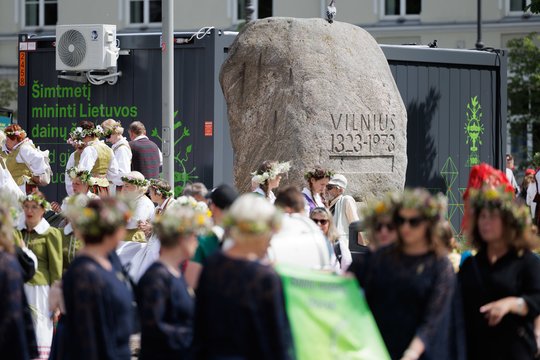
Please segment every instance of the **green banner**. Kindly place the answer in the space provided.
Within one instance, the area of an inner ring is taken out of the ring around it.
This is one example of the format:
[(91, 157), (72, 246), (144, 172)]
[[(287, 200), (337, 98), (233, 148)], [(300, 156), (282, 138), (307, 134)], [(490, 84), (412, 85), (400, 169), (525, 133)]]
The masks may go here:
[(276, 270), (282, 279), (287, 314), (290, 322), (297, 360), (310, 359), (371, 360), (381, 360), (390, 359), (379, 331), (356, 279), (332, 274), (286, 266), (277, 266)]

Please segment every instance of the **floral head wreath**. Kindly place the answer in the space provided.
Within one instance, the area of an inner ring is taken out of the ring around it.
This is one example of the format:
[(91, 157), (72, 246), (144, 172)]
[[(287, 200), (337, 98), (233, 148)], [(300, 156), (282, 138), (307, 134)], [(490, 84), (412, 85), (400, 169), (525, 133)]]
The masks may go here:
[(471, 188), (469, 194), (469, 204), (474, 212), (478, 213), (483, 209), (487, 209), (492, 210), (497, 209), (510, 216), (511, 221), (514, 221), (517, 226), (522, 227), (531, 224), (531, 219), (530, 212), (527, 207), (516, 205), (513, 200), (514, 194), (507, 191), (505, 186), (494, 187), (492, 186), (484, 186), (479, 189), (475, 189)]
[(4, 134), (5, 132), (6, 136), (17, 136), (17, 137), (23, 134), (26, 135), (26, 131), (21, 129), (22, 130), (11, 131), (4, 129)]
[(173, 196), (173, 191), (171, 190), (167, 190), (161, 186), (159, 184), (159, 180), (155, 179), (150, 179), (149, 186), (157, 193), (155, 194), (161, 195), (166, 197), (170, 197)]
[(112, 126), (112, 127), (106, 129), (102, 129), (102, 135), (107, 138), (111, 136), (112, 135), (117, 133), (117, 129), (122, 127), (120, 122), (118, 121), (116, 121)]
[(20, 202), (23, 204), (28, 201), (33, 201), (37, 203), (38, 205), (42, 207), (47, 211), (51, 209), (50, 203), (42, 196), (38, 194), (30, 194), (21, 198)]
[(392, 217), (398, 204), (400, 199), (398, 193), (394, 192), (389, 192), (379, 199), (374, 199), (368, 202), (367, 206), (361, 210), (364, 220), (364, 224), (369, 228), (374, 228), (379, 218), (385, 216)]
[(154, 223), (155, 230), (159, 237), (172, 237), (195, 233), (196, 234), (200, 235), (208, 233), (212, 225), (211, 216), (207, 208), (197, 205), (193, 206), (182, 202), (176, 202), (162, 214), (156, 216)]
[(123, 182), (135, 185), (143, 188), (148, 186), (149, 184), (148, 180), (144, 179), (137, 179), (125, 176), (122, 176), (121, 179)]
[[(69, 136), (72, 141), (82, 141), (85, 137), (90, 136), (94, 136), (99, 138), (103, 136), (104, 135), (104, 131), (101, 125), (97, 125), (95, 128), (91, 129), (84, 129), (81, 127), (77, 127), (71, 132), (70, 132)], [(69, 138), (68, 141), (69, 143)]]
[(437, 221), (444, 219), (447, 211), (447, 200), (445, 196), (440, 193), (433, 195), (426, 190), (418, 188), (413, 189), (405, 189), (397, 205), (397, 208), (415, 209), (420, 212), (423, 217), (428, 220)]
[(269, 232), (277, 232), (281, 228), (282, 218), (282, 214), (280, 211), (276, 211), (272, 218), (268, 221), (258, 220), (240, 220), (236, 219), (229, 215), (226, 215), (223, 222), (225, 227), (230, 229), (234, 228), (238, 229), (241, 233), (245, 234), (254, 235), (258, 235), (265, 234)]
[(115, 201), (115, 206), (106, 206), (100, 210), (93, 208), (87, 206), (92, 199), (82, 193), (69, 198), (66, 209), (65, 214), (74, 228), (80, 231), (83, 235), (100, 236), (106, 230), (110, 231), (124, 225), (130, 219), (132, 212), (127, 203), (121, 200)]
[(279, 163), (273, 165), (271, 169), (259, 175), (256, 171), (250, 174), (253, 175), (252, 181), (258, 184), (263, 184), (268, 180), (276, 178), (280, 174), (287, 173), (290, 169), (290, 162), (285, 162)]
[(71, 179), (79, 178), (82, 182), (86, 183), (91, 186), (95, 185), (95, 182), (91, 174), (88, 170), (80, 170), (76, 167), (73, 167), (65, 171)]
[(335, 172), (331, 170), (326, 170), (318, 168), (313, 170), (309, 171), (304, 174), (304, 179), (308, 181), (313, 178), (315, 179), (332, 178), (335, 174)]

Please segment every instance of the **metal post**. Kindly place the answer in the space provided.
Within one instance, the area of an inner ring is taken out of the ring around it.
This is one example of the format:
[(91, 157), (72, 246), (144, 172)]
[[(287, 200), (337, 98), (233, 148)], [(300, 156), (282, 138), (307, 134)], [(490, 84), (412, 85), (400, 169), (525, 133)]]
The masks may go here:
[(174, 107), (174, 22), (173, 17), (174, 11), (173, 0), (163, 0), (162, 3), (162, 141), (163, 163), (163, 177), (174, 189), (174, 115), (173, 117)]
[(481, 6), (482, 0), (477, 0), (477, 41), (475, 45), (476, 49), (480, 49), (484, 48), (484, 45), (482, 41), (482, 8)]

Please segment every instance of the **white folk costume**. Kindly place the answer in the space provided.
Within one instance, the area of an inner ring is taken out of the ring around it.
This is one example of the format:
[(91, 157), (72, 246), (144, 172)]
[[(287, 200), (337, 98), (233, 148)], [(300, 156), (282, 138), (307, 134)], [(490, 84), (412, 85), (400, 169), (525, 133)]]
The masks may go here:
[(120, 186), (121, 182), (118, 176), (118, 165), (113, 153), (112, 149), (107, 146), (103, 141), (95, 140), (88, 143), (80, 156), (80, 160), (77, 168), (82, 171), (86, 170), (91, 173), (92, 177), (96, 179), (97, 182), (92, 191), (98, 195), (108, 195), (108, 188), (111, 181)]
[[(160, 242), (155, 233), (152, 233), (149, 238), (147, 244), (140, 249), (132, 259), (129, 268), (129, 273), (132, 280), (137, 283), (142, 276), (151, 264), (158, 260), (160, 248)], [(175, 199), (169, 196), (161, 205), (157, 206), (151, 220), (153, 221), (156, 215), (161, 215), (174, 203)]]
[(317, 207), (322, 207), (324, 208), (325, 206), (320, 195), (316, 193), (312, 195), (312, 191), (308, 188), (304, 187), (302, 191), (303, 196), (304, 194), (305, 204), (305, 211), (308, 217), (311, 210), (312, 210)]
[[(121, 136), (117, 142), (111, 146), (118, 166), (118, 179), (132, 171), (131, 168), (132, 154), (131, 149), (129, 143), (125, 137)], [(112, 194), (116, 194), (116, 186), (122, 186), (117, 181), (113, 181), (110, 189)]]
[[(267, 199), (270, 203), (274, 204), (276, 197), (273, 191), (269, 191), (268, 197)], [(255, 193), (261, 195), (265, 198), (266, 198), (266, 195), (263, 189), (259, 187), (253, 191)]]
[(149, 221), (153, 216), (155, 208), (153, 203), (146, 195), (142, 194), (136, 198), (134, 205), (135, 209), (133, 215), (126, 225), (127, 233), (125, 241), (122, 241), (116, 251), (121, 261), (122, 265), (125, 265), (130, 263), (137, 252), (141, 250), (146, 244), (146, 239), (144, 233), (140, 230), (138, 230), (138, 225), (139, 221)]
[(51, 227), (45, 219), (42, 219), (34, 229), (33, 231), (27, 233), (25, 220), (20, 221), (17, 227), (18, 231), (15, 233), (15, 237), (25, 242), (28, 248), (36, 255), (37, 259), (38, 268), (36, 273), (30, 281), (24, 285), (26, 295), (32, 314), (37, 339), (39, 354), (39, 359), (48, 359), (52, 340), (53, 330), (53, 325), (49, 315), (49, 309), (48, 300), (50, 285), (61, 278), (62, 274), (62, 234), (58, 229)]
[(43, 152), (36, 148), (32, 141), (30, 139), (26, 138), (14, 146), (11, 151), (6, 151), (7, 147), (3, 150), (7, 152), (6, 161), (6, 165), (16, 183), (24, 194), (31, 193), (36, 187), (31, 180), (32, 176), (46, 177), (49, 167), (45, 156), (48, 156), (48, 151)]
[(25, 195), (19, 186), (17, 185), (8, 169), (4, 159), (0, 155), (0, 189), (4, 189), (8, 192), (19, 198), (23, 197)]
[(349, 226), (351, 222), (359, 221), (359, 217), (357, 213), (356, 202), (351, 196), (345, 195), (340, 195), (330, 202), (330, 209), (334, 208), (333, 216), (334, 224), (339, 235), (339, 246), (342, 254), (341, 265), (342, 270), (346, 270), (352, 262), (352, 256), (349, 247)]

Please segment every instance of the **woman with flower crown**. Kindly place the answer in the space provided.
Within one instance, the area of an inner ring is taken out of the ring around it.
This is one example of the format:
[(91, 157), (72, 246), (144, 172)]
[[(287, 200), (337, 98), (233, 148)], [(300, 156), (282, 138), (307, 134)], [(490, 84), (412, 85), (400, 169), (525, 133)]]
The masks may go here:
[(275, 207), (261, 197), (250, 194), (243, 194), (231, 206), (225, 225), (233, 241), (233, 245), (224, 252), (219, 251), (208, 258), (200, 277), (197, 289), (194, 342), (195, 359), (269, 359), (276, 360), (292, 358), (292, 340), (286, 315), (280, 279), (271, 266), (261, 262), (265, 256), (272, 236), (280, 227), (281, 217)]
[(30, 309), (29, 309), (23, 287), (24, 281), (15, 253), (14, 241), (13, 236), (14, 231), (13, 224), (13, 215), (10, 208), (10, 202), (2, 195), (2, 202), (0, 202), (0, 293), (2, 297), (0, 304), (0, 353), (2, 358), (18, 360), (27, 360), (38, 356), (37, 347)]
[(198, 244), (196, 235), (205, 233), (210, 230), (211, 222), (206, 210), (177, 203), (170, 207), (168, 211), (155, 217), (154, 224), (154, 230), (161, 245), (159, 259), (148, 268), (140, 280), (137, 287), (137, 299), (141, 328), (141, 346), (140, 359), (186, 359), (191, 358), (192, 348), (194, 316), (195, 307), (193, 290), (189, 289), (180, 271), (181, 264), (193, 256)]
[(453, 312), (456, 280), (452, 265), (446, 256), (446, 251), (435, 235), (438, 223), (442, 219), (446, 209), (446, 201), (441, 195), (433, 196), (423, 189), (406, 189), (400, 197), (394, 208), (393, 221), (397, 225), (398, 235), (396, 243), (381, 247), (358, 261), (352, 269), (364, 291), (365, 296), (392, 359), (412, 360), (421, 359), (459, 359), (463, 357), (462, 341), (456, 340), (462, 330), (451, 326), (453, 317), (460, 317), (459, 312)]
[[(121, 123), (112, 119), (107, 119), (102, 124), (105, 139), (112, 144), (112, 149), (118, 165), (118, 176), (121, 177), (130, 172), (131, 168), (132, 152), (128, 140), (123, 135), (124, 129), (121, 125)], [(116, 186), (112, 183), (111, 188), (113, 195), (117, 191), (121, 189), (121, 186)]]
[(260, 165), (256, 172), (252, 173), (253, 177), (252, 182), (258, 183), (258, 187), (252, 192), (263, 196), (273, 204), (275, 201), (276, 197), (273, 190), (279, 187), (282, 176), (288, 172), (290, 168), (290, 163), (288, 162), (279, 163), (276, 161), (271, 161), (267, 160)]
[(30, 250), (36, 255), (38, 262), (37, 272), (31, 280), (24, 285), (29, 305), (33, 309), (32, 313), (38, 342), (40, 359), (48, 359), (53, 333), (53, 325), (49, 316), (48, 301), (50, 286), (62, 277), (62, 236), (59, 230), (50, 226), (43, 216), (50, 206), (42, 193), (36, 192), (23, 198), (22, 203), (24, 216), (17, 226), (15, 237), (18, 242), (23, 241)]
[(90, 200), (86, 205), (76, 202), (68, 208), (67, 215), (78, 237), (84, 241), (84, 246), (65, 273), (62, 281), (66, 312), (65, 325), (59, 340), (64, 359), (90, 359), (111, 360), (122, 359), (129, 360), (131, 356), (129, 341), (133, 328), (133, 296), (122, 275), (111, 261), (110, 255), (125, 236), (125, 225), (131, 214), (128, 208), (124, 203), (112, 198)]
[(312, 170), (308, 171), (304, 176), (308, 186), (303, 188), (302, 193), (304, 196), (306, 203), (306, 214), (309, 215), (312, 210), (317, 207), (325, 207), (321, 195), (326, 187), (329, 181), (334, 174), (332, 171), (324, 169), (318, 166), (317, 166)]
[(369, 247), (373, 250), (395, 243), (398, 237), (397, 228), (393, 218), (396, 206), (399, 202), (399, 196), (394, 193), (387, 193), (382, 198), (369, 201), (367, 205), (362, 210), (363, 222), (367, 233), (367, 237), (369, 241)]
[(118, 175), (118, 165), (113, 152), (106, 144), (98, 139), (103, 135), (103, 130), (100, 125), (96, 126), (91, 121), (83, 120), (75, 130), (75, 132), (79, 132), (85, 145), (86, 145), (80, 156), (80, 160), (78, 166), (79, 169), (89, 171), (96, 180), (96, 184), (92, 187), (92, 191), (99, 196), (106, 196), (110, 193), (108, 189), (111, 182), (121, 185)]
[(540, 259), (530, 251), (536, 243), (531, 230), (531, 220), (529, 210), (524, 206), (519, 206), (513, 202), (514, 193), (503, 183), (498, 186), (487, 184), (479, 188), (470, 188), (468, 192), (469, 218), (467, 224), (468, 239), (478, 252), (465, 260), (458, 275), (462, 294), (466, 328), (468, 353), (469, 359), (534, 359), (538, 350), (534, 327), (534, 319), (540, 315)]
[(7, 154), (5, 159), (6, 165), (14, 180), (24, 194), (29, 194), (36, 190), (38, 186), (47, 185), (50, 181), (50, 167), (48, 164), (48, 151), (43, 152), (37, 148), (27, 136), (26, 132), (17, 124), (13, 124), (6, 127), (3, 131), (7, 138), (3, 149)]
[[(65, 177), (65, 185), (68, 196), (70, 196), (74, 194), (72, 185), (70, 175), (67, 171), (72, 169), (77, 168), (80, 161), (80, 157), (86, 145), (82, 140), (82, 128), (75, 128), (69, 135), (67, 142), (70, 145), (75, 149), (70, 155), (66, 164)], [(77, 130), (80, 129), (81, 131)]]
[(140, 222), (138, 226), (139, 230), (143, 231), (148, 242), (144, 247), (137, 252), (130, 262), (129, 273), (132, 280), (137, 283), (146, 270), (152, 263), (158, 259), (160, 250), (160, 244), (158, 236), (153, 230), (152, 222), (156, 217), (165, 213), (175, 202), (171, 187), (166, 181), (159, 179), (151, 179), (149, 183), (149, 191), (150, 199), (157, 205), (151, 218), (146, 221)]

